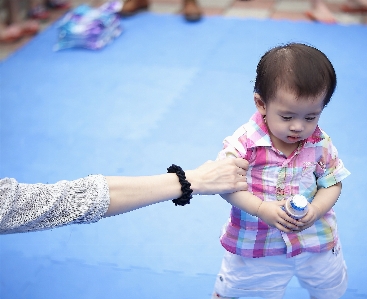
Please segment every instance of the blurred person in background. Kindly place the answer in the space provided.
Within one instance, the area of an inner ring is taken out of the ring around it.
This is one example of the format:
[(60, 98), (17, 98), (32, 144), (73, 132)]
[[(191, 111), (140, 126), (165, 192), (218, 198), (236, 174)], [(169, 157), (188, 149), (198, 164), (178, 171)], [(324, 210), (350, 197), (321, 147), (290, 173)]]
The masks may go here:
[(20, 5), (20, 0), (4, 0), (4, 6), (6, 10), (6, 18), (4, 22), (0, 28), (0, 42), (7, 43), (16, 41), (20, 39), (25, 36), (37, 34), (40, 28), (39, 23), (35, 20), (24, 19), (24, 18), (21, 12)]
[(57, 9), (66, 10), (71, 8), (71, 5), (70, 1), (64, 0), (29, 0), (29, 7), (28, 16), (33, 19), (43, 20), (47, 20), (50, 16), (49, 9)]
[[(190, 22), (195, 22), (200, 20), (202, 16), (202, 11), (199, 5), (196, 0), (182, 0), (182, 7), (181, 12), (186, 20)], [(135, 14), (140, 11), (148, 9), (149, 5), (149, 0), (125, 0), (122, 9), (120, 13), (122, 17), (126, 17), (131, 16)]]
[[(6, 18), (0, 26), (0, 42), (5, 43), (9, 43), (17, 41), (26, 36), (35, 35), (40, 29), (40, 25), (38, 21), (44, 21), (48, 20), (50, 15), (48, 9), (63, 10), (68, 10), (71, 6), (70, 1), (64, 0), (29, 0), (25, 1), (15, 0), (3, 0), (4, 6), (6, 13)], [(27, 4), (25, 6), (28, 13), (23, 13), (23, 4)]]
[[(332, 24), (337, 23), (336, 19), (332, 12), (329, 8), (327, 4), (324, 0), (311, 0), (311, 10), (307, 11), (306, 14), (309, 18), (315, 21), (325, 23)], [(341, 6), (341, 11), (349, 13), (360, 13), (367, 12), (367, 0), (348, 0), (343, 4)]]

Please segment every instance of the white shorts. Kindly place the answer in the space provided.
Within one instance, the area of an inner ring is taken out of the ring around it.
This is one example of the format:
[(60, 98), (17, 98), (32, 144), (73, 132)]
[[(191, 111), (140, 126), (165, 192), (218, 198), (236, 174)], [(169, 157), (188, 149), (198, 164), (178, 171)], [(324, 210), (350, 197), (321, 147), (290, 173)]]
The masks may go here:
[(221, 269), (216, 280), (214, 292), (223, 297), (260, 297), (268, 299), (278, 299), (283, 298), (285, 291), (287, 285), (293, 276), (297, 277), (301, 286), (308, 290), (309, 294), (318, 299), (338, 299), (343, 295), (347, 288), (347, 271), (340, 244), (332, 250), (322, 253), (310, 253), (306, 252), (291, 258), (288, 258), (284, 255), (263, 257), (259, 258), (246, 258), (227, 252), (225, 254), (222, 263)]

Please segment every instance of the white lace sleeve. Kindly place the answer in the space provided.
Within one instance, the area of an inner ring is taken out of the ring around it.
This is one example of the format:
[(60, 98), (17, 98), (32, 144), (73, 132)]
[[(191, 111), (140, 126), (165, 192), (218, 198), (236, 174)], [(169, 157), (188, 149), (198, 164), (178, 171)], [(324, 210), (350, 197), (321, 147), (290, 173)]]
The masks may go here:
[(110, 202), (108, 185), (104, 176), (100, 175), (93, 175), (73, 181), (61, 181), (54, 184), (26, 184), (18, 183), (15, 179), (5, 178), (0, 180), (0, 234), (4, 234), (26, 232), (49, 229), (66, 225), (71, 224), (92, 223), (100, 220), (107, 210)]

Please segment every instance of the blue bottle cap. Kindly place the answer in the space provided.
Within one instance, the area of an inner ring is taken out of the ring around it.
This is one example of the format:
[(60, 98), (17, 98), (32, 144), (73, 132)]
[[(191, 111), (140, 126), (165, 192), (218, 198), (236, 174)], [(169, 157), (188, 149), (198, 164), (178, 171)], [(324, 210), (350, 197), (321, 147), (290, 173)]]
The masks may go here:
[(290, 201), (291, 207), (295, 210), (300, 211), (304, 210), (307, 206), (308, 202), (306, 198), (302, 195), (294, 195)]

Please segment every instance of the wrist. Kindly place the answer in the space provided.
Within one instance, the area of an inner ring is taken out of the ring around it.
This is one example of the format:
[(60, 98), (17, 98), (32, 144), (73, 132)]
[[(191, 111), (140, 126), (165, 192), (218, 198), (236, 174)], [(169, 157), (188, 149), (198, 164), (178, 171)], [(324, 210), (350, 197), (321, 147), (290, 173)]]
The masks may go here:
[(263, 202), (262, 200), (258, 207), (256, 212), (253, 216), (259, 217), (260, 206), (261, 207), (263, 203)]
[(192, 199), (192, 194), (193, 190), (191, 188), (191, 183), (187, 180), (186, 175), (186, 174), (181, 167), (174, 164), (171, 165), (171, 166), (167, 168), (167, 172), (170, 173), (174, 173), (178, 176), (179, 182), (181, 186), (182, 195), (179, 197), (171, 201), (177, 206), (178, 205), (179, 205), (183, 206), (187, 204), (190, 204), (190, 200)]
[(323, 215), (321, 208), (317, 205), (312, 203), (311, 204), (312, 206), (316, 212), (317, 217), (316, 218), (317, 220), (321, 218)]
[(197, 195), (201, 193), (200, 190), (200, 181), (197, 176), (195, 170), (189, 170), (185, 171), (187, 181), (191, 184), (192, 193), (193, 195)]

